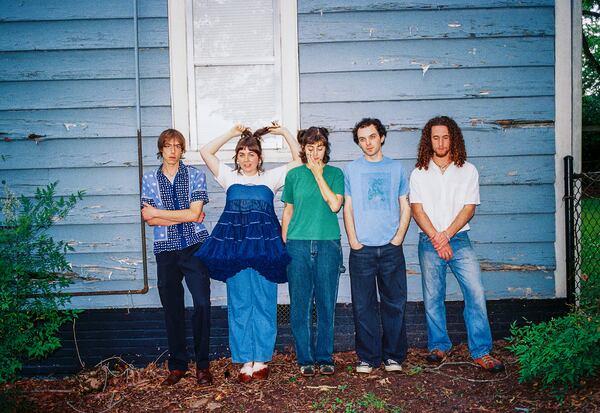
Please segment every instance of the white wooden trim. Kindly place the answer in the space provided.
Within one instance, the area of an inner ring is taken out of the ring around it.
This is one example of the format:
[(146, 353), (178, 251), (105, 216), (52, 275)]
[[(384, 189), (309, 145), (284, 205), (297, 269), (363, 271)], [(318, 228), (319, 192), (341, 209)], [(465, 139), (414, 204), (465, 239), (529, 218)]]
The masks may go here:
[(555, 159), (555, 249), (556, 264), (555, 279), (555, 297), (566, 297), (566, 250), (565, 231), (564, 174), (563, 158), (568, 155), (574, 156), (574, 165), (581, 165), (580, 149), (581, 145), (581, 81), (580, 77), (581, 61), (581, 37), (575, 34), (581, 33), (581, 0), (556, 1), (555, 8), (555, 133), (556, 152)]
[(298, 130), (300, 125), (299, 118), (299, 77), (298, 54), (297, 13), (297, 1), (282, 0), (280, 8), (281, 18), (281, 42), (282, 92), (282, 124), (286, 126), (293, 134)]
[(185, 19), (186, 13), (185, 6), (185, 2), (180, 0), (168, 0), (169, 53), (170, 69), (171, 103), (172, 127), (178, 130), (190, 141), (189, 133), (190, 131), (190, 122), (188, 98), (187, 53), (186, 43), (187, 44)]

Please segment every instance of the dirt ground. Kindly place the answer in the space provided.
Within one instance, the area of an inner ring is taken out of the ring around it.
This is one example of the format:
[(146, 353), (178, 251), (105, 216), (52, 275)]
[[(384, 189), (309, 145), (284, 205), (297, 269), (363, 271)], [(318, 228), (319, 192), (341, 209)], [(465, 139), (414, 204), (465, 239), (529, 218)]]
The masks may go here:
[(271, 363), (272, 373), (268, 380), (242, 385), (236, 379), (239, 366), (231, 364), (229, 359), (220, 359), (210, 363), (216, 381), (211, 388), (199, 388), (192, 373), (170, 389), (159, 385), (167, 373), (164, 365), (151, 364), (143, 369), (135, 369), (114, 358), (106, 361), (94, 369), (60, 380), (22, 380), (0, 388), (0, 410), (8, 412), (199, 412), (209, 411), (224, 412), (465, 412), (519, 412), (523, 413), (555, 411), (570, 412), (600, 412), (600, 378), (582, 382), (580, 388), (568, 393), (562, 405), (547, 391), (541, 390), (537, 384), (518, 384), (518, 368), (514, 357), (504, 349), (505, 343), (499, 340), (495, 345), (496, 353), (506, 364), (507, 372), (494, 375), (484, 371), (472, 364), (465, 345), (457, 346), (445, 363), (437, 368), (424, 362), (425, 349), (411, 349), (400, 373), (387, 373), (380, 368), (368, 376), (356, 374), (353, 367), (357, 358), (353, 352), (335, 354), (336, 375), (304, 378), (299, 375), (294, 356), (289, 354), (277, 354)]

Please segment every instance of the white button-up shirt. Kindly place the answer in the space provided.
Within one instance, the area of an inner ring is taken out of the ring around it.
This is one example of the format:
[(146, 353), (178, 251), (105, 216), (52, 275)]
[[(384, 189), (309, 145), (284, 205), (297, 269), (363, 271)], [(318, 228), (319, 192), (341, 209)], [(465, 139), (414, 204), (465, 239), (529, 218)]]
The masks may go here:
[[(427, 170), (415, 168), (411, 174), (410, 181), (410, 193), (409, 197), (411, 203), (420, 203), (435, 229), (440, 232), (448, 228), (465, 205), (470, 204), (480, 205), (478, 172), (474, 165), (466, 161), (462, 167), (457, 167), (454, 163), (450, 164), (444, 174), (432, 159)], [(471, 229), (467, 223), (459, 232)]]

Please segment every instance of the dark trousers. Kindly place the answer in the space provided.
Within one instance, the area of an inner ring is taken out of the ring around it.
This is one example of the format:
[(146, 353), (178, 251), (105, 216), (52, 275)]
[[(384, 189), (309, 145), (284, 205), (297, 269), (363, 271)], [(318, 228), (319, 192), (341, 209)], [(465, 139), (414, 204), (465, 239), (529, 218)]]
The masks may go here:
[[(355, 329), (355, 347), (359, 360), (369, 363), (373, 367), (379, 367), (382, 361), (391, 359), (400, 363), (405, 360), (407, 351), (407, 340), (405, 320), (405, 313), (407, 297), (406, 267), (402, 246), (387, 245), (381, 246), (365, 246), (359, 250), (351, 250), (349, 258), (349, 267), (351, 283), (351, 291)], [(379, 291), (380, 303), (376, 298)]]
[(184, 292), (182, 281), (184, 277), (193, 300), (192, 328), (196, 366), (201, 369), (209, 367), (208, 357), (210, 332), (210, 283), (208, 271), (200, 259), (193, 255), (202, 244), (197, 244), (181, 250), (163, 252), (156, 255), (159, 296), (164, 309), (169, 349), (170, 354), (169, 365), (169, 370), (187, 370), (188, 361), (189, 359), (186, 347)]

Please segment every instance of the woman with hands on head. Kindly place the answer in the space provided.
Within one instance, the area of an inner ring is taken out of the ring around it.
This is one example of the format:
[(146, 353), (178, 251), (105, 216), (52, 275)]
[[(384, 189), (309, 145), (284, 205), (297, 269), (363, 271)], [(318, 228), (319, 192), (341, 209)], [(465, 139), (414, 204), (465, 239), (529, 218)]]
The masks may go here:
[[(239, 381), (246, 383), (253, 380), (266, 379), (269, 374), (269, 368), (265, 363), (271, 360), (277, 334), (277, 283), (287, 282), (286, 267), (289, 261), (281, 236), (281, 228), (273, 206), (274, 195), (283, 186), (288, 170), (300, 164), (299, 146), (287, 129), (274, 123), (253, 133), (243, 125), (237, 124), (224, 134), (211, 141), (200, 150), (201, 156), (217, 181), (226, 190), (226, 202), (224, 210), (211, 235), (197, 254), (209, 269), (211, 278), (226, 282), (227, 288), (229, 343), (233, 362), (243, 364), (238, 376)], [(292, 159), (288, 164), (265, 171), (263, 165), (261, 138), (268, 133), (283, 136), (291, 149)], [(216, 153), (226, 142), (241, 135), (235, 149), (234, 170), (217, 158)]]
[[(341, 169), (328, 165), (330, 149), (328, 138), (329, 133), (326, 128), (311, 127), (298, 133), (298, 140), (302, 148), (300, 155), (304, 165), (291, 169), (286, 178), (282, 199), (285, 203), (282, 224), (282, 234), (291, 261), (287, 270), (291, 308), (291, 326), (295, 341), (298, 366), (303, 376), (312, 376), (316, 374), (315, 364), (322, 375), (334, 375), (333, 351), (334, 335), (334, 317), (342, 255), (340, 240), (340, 231), (337, 214), (343, 204), (344, 184), (344, 176)], [(316, 307), (317, 319), (316, 338), (312, 331), (313, 302)]]

